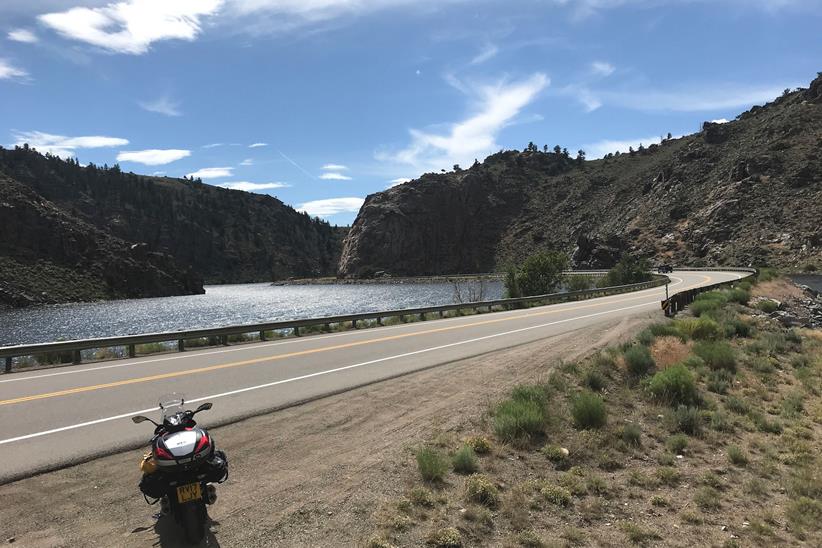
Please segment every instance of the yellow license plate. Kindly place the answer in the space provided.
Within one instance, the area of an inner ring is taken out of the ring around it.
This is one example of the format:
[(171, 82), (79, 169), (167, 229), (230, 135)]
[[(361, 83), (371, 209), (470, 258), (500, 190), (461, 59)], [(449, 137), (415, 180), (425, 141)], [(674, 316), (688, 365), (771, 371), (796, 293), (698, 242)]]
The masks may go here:
[(201, 485), (200, 483), (191, 483), (193, 484), (182, 485), (177, 488), (177, 492), (178, 502), (182, 504), (188, 502), (198, 500), (202, 498)]

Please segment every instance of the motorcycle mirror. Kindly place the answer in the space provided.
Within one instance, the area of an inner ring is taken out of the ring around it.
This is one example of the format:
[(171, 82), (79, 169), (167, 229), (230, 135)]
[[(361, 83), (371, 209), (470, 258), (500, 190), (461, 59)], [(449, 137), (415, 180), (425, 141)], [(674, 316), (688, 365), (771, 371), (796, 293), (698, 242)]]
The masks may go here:
[(195, 412), (205, 411), (206, 410), (210, 410), (212, 407), (212, 403), (208, 402), (202, 404), (197, 408)]
[(132, 420), (135, 424), (140, 423), (151, 420), (144, 416), (134, 416), (133, 418), (132, 416)]

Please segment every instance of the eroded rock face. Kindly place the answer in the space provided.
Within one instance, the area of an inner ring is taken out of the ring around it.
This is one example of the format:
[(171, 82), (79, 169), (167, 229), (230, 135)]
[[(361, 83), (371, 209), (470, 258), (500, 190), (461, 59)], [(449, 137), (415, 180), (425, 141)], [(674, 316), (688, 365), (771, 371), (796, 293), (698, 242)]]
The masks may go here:
[(572, 255), (576, 267), (609, 267), (623, 252), (672, 264), (713, 265), (766, 265), (799, 267), (813, 262), (822, 268), (822, 164), (818, 150), (822, 141), (822, 103), (809, 101), (822, 93), (822, 76), (807, 89), (787, 94), (763, 107), (755, 107), (726, 124), (706, 123), (702, 132), (630, 154), (581, 163), (552, 153), (512, 151), (496, 154), (469, 169), (445, 174), (430, 174), (368, 198), (345, 241), (339, 272), (341, 276), (367, 277), (378, 271), (407, 275), (495, 271), (538, 250), (562, 250)]

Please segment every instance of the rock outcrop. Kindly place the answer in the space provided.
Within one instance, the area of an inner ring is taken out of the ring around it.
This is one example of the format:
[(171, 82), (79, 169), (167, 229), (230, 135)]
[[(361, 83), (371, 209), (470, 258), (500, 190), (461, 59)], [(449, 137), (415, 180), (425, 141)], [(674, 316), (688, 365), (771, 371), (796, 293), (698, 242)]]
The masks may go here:
[(789, 93), (762, 107), (756, 107), (725, 124), (707, 122), (699, 133), (653, 145), (630, 154), (611, 155), (601, 160), (578, 162), (561, 153), (533, 151), (497, 153), (467, 170), (424, 176), (367, 198), (344, 244), (338, 275), (345, 277), (366, 277), (380, 270), (396, 275), (448, 274), (497, 270), (540, 249), (566, 250), (579, 267), (609, 267), (624, 253), (677, 264), (706, 265), (767, 265), (795, 267), (810, 263), (822, 266), (822, 103), (815, 100), (822, 92), (822, 76), (807, 89)]

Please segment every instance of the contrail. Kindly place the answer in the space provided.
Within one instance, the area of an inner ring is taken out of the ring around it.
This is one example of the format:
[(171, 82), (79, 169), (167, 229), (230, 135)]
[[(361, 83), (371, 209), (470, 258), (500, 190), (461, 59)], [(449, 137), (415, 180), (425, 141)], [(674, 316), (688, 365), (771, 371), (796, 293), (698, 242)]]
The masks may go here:
[(282, 152), (282, 151), (278, 150), (276, 151), (285, 159), (290, 163), (300, 170), (309, 177), (315, 179), (316, 179), (316, 177), (310, 173), (301, 166), (296, 162), (287, 156)]

